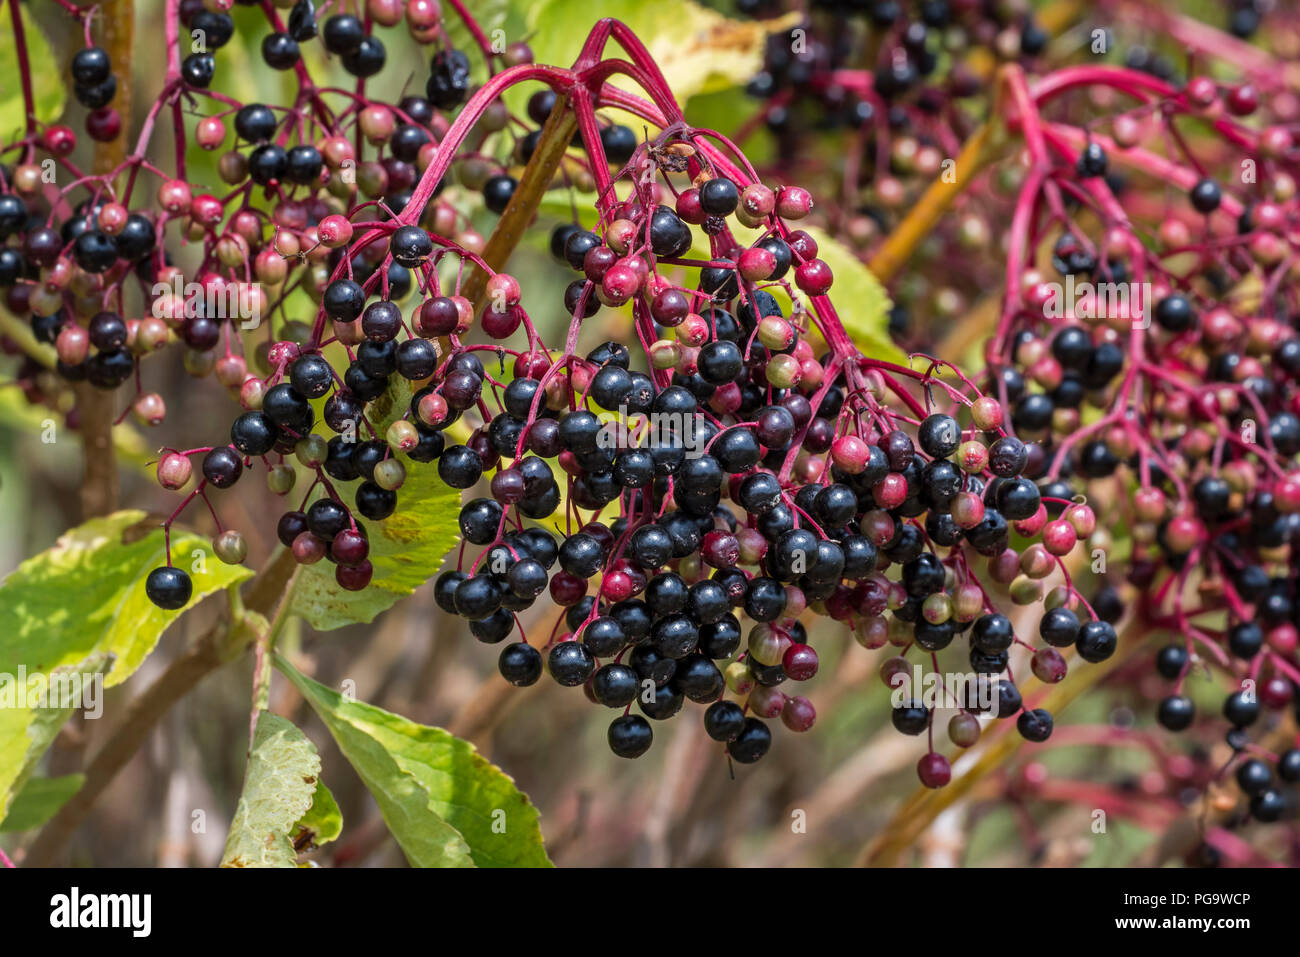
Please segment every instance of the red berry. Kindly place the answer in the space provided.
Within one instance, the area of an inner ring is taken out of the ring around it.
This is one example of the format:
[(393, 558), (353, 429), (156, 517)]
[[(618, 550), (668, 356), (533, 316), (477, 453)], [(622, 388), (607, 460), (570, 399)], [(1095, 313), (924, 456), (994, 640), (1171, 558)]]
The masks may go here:
[(922, 784), (926, 787), (936, 789), (941, 788), (948, 784), (951, 779), (951, 767), (946, 757), (935, 752), (930, 752), (921, 758), (917, 765), (917, 773)]
[(795, 696), (787, 698), (781, 713), (781, 718), (786, 727), (795, 732), (806, 732), (814, 725), (816, 718), (815, 708), (807, 698), (802, 696)]
[(815, 651), (811, 646), (804, 644), (792, 644), (784, 653), (782, 661), (782, 669), (791, 680), (800, 681), (808, 680), (816, 674), (818, 667), (818, 657)]
[(825, 294), (832, 286), (834, 277), (830, 267), (823, 261), (819, 259), (814, 259), (809, 261), (801, 263), (796, 270), (796, 283), (802, 291), (812, 296), (819, 296)]

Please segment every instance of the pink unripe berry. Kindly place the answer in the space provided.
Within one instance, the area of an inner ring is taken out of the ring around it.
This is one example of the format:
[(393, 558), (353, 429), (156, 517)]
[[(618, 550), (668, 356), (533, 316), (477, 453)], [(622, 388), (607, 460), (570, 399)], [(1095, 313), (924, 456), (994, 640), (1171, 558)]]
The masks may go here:
[(1143, 522), (1157, 522), (1163, 519), (1165, 515), (1167, 504), (1166, 495), (1158, 488), (1140, 488), (1134, 494), (1134, 506), (1137, 517)]
[(388, 107), (377, 104), (371, 104), (361, 111), (358, 122), (363, 134), (371, 144), (376, 145), (384, 143), (392, 136), (395, 126), (394, 115)]
[(196, 127), (196, 140), (202, 149), (210, 151), (219, 147), (224, 140), (226, 133), (225, 125), (219, 117), (205, 117), (199, 121)]
[(762, 247), (752, 247), (745, 250), (739, 257), (737, 265), (742, 277), (752, 282), (760, 282), (770, 278), (776, 267), (776, 259), (772, 252)]
[(1204, 76), (1198, 76), (1189, 80), (1185, 88), (1185, 94), (1189, 102), (1196, 106), (1203, 108), (1212, 105), (1218, 99), (1218, 91), (1217, 86), (1211, 78)]
[(521, 290), (519, 282), (511, 275), (503, 273), (497, 273), (487, 280), (486, 291), (492, 309), (497, 310), (499, 305), (502, 309), (517, 306), (521, 299)]
[(1292, 476), (1277, 482), (1274, 488), (1274, 503), (1278, 511), (1285, 514), (1293, 513), (1300, 510), (1300, 478)]
[(42, 137), (42, 143), (47, 151), (57, 156), (67, 156), (76, 148), (76, 135), (73, 130), (66, 126), (60, 125), (47, 127)]
[(809, 233), (803, 230), (795, 230), (788, 234), (787, 241), (795, 257), (801, 261), (809, 261), (817, 257), (819, 250), (818, 244)]
[(228, 355), (218, 359), (215, 366), (215, 376), (220, 384), (227, 388), (237, 388), (242, 385), (247, 375), (247, 365), (243, 357), (235, 355)]
[(678, 197), (675, 205), (675, 209), (678, 215), (684, 222), (694, 225), (702, 225), (708, 217), (701, 207), (698, 188), (692, 187), (683, 191)]
[(56, 340), (56, 351), (60, 360), (66, 364), (74, 366), (82, 362), (88, 355), (90, 343), (87, 330), (81, 326), (74, 323), (67, 323), (59, 333)]
[(156, 471), (158, 482), (163, 488), (174, 491), (179, 490), (188, 482), (192, 474), (192, 465), (188, 457), (175, 452), (171, 452), (164, 455), (157, 465)]
[(603, 299), (610, 305), (620, 305), (628, 301), (639, 289), (641, 282), (640, 277), (632, 267), (624, 262), (619, 262), (609, 268), (605, 273), (599, 288)]
[(1184, 515), (1180, 515), (1171, 519), (1166, 527), (1165, 538), (1166, 545), (1174, 555), (1187, 555), (1202, 539), (1204, 532), (1204, 527), (1197, 519)]
[(849, 474), (859, 474), (864, 471), (869, 457), (869, 448), (866, 442), (858, 436), (852, 435), (846, 435), (835, 440), (831, 447), (831, 457), (835, 465), (843, 471)]
[(953, 499), (951, 503), (951, 514), (955, 523), (959, 528), (966, 529), (972, 528), (979, 524), (983, 519), (985, 511), (985, 504), (980, 496), (972, 492), (959, 492)]
[(789, 186), (781, 189), (776, 199), (776, 211), (781, 218), (789, 220), (798, 220), (803, 218), (811, 212), (814, 204), (811, 194), (805, 189), (795, 186)]
[(903, 504), (907, 495), (907, 483), (905, 477), (899, 473), (889, 473), (872, 487), (873, 500), (883, 509), (893, 509)]
[(127, 210), (122, 204), (114, 202), (107, 202), (101, 208), (97, 218), (101, 230), (110, 235), (115, 236), (119, 234), (125, 226), (129, 215)]
[(166, 181), (159, 186), (157, 197), (160, 206), (169, 213), (178, 214), (188, 209), (192, 199), (190, 188), (185, 182), (173, 179)]
[(1046, 684), (1054, 684), (1063, 680), (1067, 672), (1067, 665), (1062, 655), (1055, 648), (1047, 647), (1037, 650), (1033, 655), (1031, 663), (1031, 670), (1038, 679)]
[(776, 195), (772, 189), (762, 184), (752, 184), (741, 191), (740, 200), (740, 208), (751, 217), (765, 217), (771, 214), (776, 206)]
[(353, 237), (353, 226), (345, 216), (338, 214), (332, 214), (321, 220), (317, 227), (317, 236), (321, 244), (331, 249), (336, 249), (346, 245)]
[(750, 693), (748, 701), (750, 711), (759, 717), (769, 719), (778, 717), (783, 711), (787, 699), (785, 694), (776, 687), (758, 686)]
[(1095, 512), (1087, 504), (1075, 504), (1066, 508), (1063, 517), (1073, 528), (1079, 538), (1085, 538), (1091, 535), (1095, 530), (1097, 525)]
[(768, 348), (777, 351), (788, 349), (794, 341), (795, 333), (793, 328), (788, 321), (779, 316), (766, 316), (759, 322), (757, 333), (759, 341)]
[(612, 602), (620, 602), (631, 598), (635, 591), (635, 585), (630, 575), (623, 571), (616, 570), (605, 573), (601, 585), (601, 593), (603, 597)]
[(1001, 426), (1004, 420), (1004, 413), (1000, 402), (991, 396), (982, 396), (973, 403), (971, 407), (972, 418), (976, 428), (985, 431), (995, 430)]
[(1026, 537), (1033, 537), (1047, 524), (1048, 514), (1045, 505), (1040, 504), (1034, 515), (1026, 519), (1019, 520), (1014, 523), (1014, 527), (1017, 533)]
[(165, 418), (165, 402), (161, 395), (156, 393), (144, 393), (138, 396), (132, 404), (132, 411), (137, 420), (143, 425), (156, 426), (162, 423)]

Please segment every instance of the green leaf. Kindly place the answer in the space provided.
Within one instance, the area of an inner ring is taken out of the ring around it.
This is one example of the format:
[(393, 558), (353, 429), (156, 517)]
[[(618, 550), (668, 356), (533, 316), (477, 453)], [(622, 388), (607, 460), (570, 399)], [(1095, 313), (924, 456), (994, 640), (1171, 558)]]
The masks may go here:
[[(460, 491), (447, 486), (438, 479), (436, 462), (417, 463), (402, 455), (407, 479), (398, 491), (398, 509), (387, 520), (367, 523), (373, 576), (371, 583), (363, 592), (344, 591), (335, 581), (333, 565), (325, 561), (300, 568), (293, 591), (290, 612), (302, 617), (317, 630), (329, 630), (355, 623), (367, 623), (437, 574), (445, 557), (459, 542)], [(372, 404), (369, 416), (381, 438), (392, 421), (399, 420), (410, 404), (411, 388), (408, 382), (395, 375), (387, 393)], [(336, 483), (336, 489), (350, 507), (358, 482)]]
[(296, 822), (310, 812), (320, 780), (320, 757), (311, 741), (290, 722), (264, 710), (259, 716), (248, 761), (243, 789), (229, 831), (221, 863), (221, 867), (294, 867), (297, 857), (292, 840)]
[[(96, 691), (122, 683), (135, 671), (179, 613), (160, 610), (147, 599), (144, 586), (147, 573), (166, 562), (163, 531), (143, 511), (128, 510), (90, 521), (67, 532), (49, 549), (24, 562), (0, 583), (0, 813), (6, 813), (14, 794), (50, 742), (71, 709), (41, 707), (41, 701), (11, 701), (15, 694), (46, 685), (54, 672), (84, 675)], [(205, 596), (251, 576), (250, 568), (226, 565), (216, 558), (208, 541), (192, 533), (178, 532), (171, 537), (174, 562), (191, 573), (193, 593), (188, 609)]]
[(483, 758), (472, 745), (441, 729), (420, 725), (371, 705), (349, 700), (303, 675), (277, 655), (276, 664), (314, 708), (375, 797), (392, 832), (414, 866), (551, 866), (542, 843), (537, 810), (507, 775)]
[[(528, 20), (535, 62), (568, 67), (574, 62), (591, 28), (599, 19), (610, 17), (626, 23), (646, 47), (680, 104), (692, 96), (744, 84), (761, 69), (766, 36), (771, 30), (781, 28), (778, 21), (736, 21), (688, 0), (658, 0), (653, 4), (637, 0), (606, 0), (598, 5), (586, 0), (543, 0), (529, 5)], [(610, 81), (615, 85), (645, 96), (633, 81), (619, 75)], [(606, 56), (624, 56), (616, 42), (610, 41)]]
[[(44, 124), (52, 123), (62, 115), (65, 100), (63, 71), (51, 68), (57, 62), (41, 29), (27, 11), (26, 5), (20, 5), (37, 119)], [(26, 111), (22, 91), (16, 44), (10, 21), (10, 12), (6, 9), (0, 22), (0, 139), (8, 141), (15, 132), (21, 133), (26, 128)]]
[(308, 811), (296, 824), (294, 829), (295, 841), (300, 844), (298, 837), (309, 836), (311, 845), (320, 846), (334, 840), (341, 834), (343, 824), (341, 812), (334, 797), (322, 780), (318, 778), (311, 806)]
[(53, 778), (30, 778), (14, 800), (7, 815), (0, 823), (0, 832), (17, 832), (35, 829), (43, 826), (80, 788), (84, 781), (84, 774), (72, 774)]

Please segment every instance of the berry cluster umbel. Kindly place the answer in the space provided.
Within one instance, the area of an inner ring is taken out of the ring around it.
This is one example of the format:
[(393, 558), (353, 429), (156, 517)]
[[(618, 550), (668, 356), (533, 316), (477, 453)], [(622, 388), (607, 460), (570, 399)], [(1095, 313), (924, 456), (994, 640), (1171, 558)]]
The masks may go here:
[[(288, 495), (297, 480), (292, 455), (313, 480), (297, 506), (280, 517), (277, 537), (301, 564), (329, 561), (343, 590), (371, 584), (370, 537), (400, 506), (408, 469), (432, 469), (446, 486), (471, 492), (458, 517), (467, 550), (434, 587), (440, 606), (465, 618), (480, 641), (506, 644), (498, 660), (505, 679), (522, 686), (550, 676), (623, 713), (609, 727), (612, 750), (632, 758), (650, 747), (653, 722), (673, 717), (689, 699), (705, 706), (705, 730), (742, 764), (759, 760), (771, 745), (771, 718), (803, 732), (816, 720), (812, 703), (785, 690), (814, 676), (820, 661), (807, 625), (815, 614), (846, 623), (869, 649), (892, 643), (931, 669), (962, 634), (960, 670), (1000, 679), (994, 704), (957, 700), (948, 735), (960, 746), (975, 743), (983, 709), (1039, 742), (1051, 735), (1051, 715), (1023, 703), (1012, 675), (1014, 646), (1033, 648), (1031, 671), (1049, 683), (1065, 676), (1064, 647), (1099, 662), (1116, 649), (1112, 626), (1083, 612), (1069, 579), (1043, 598), (1044, 583), (1095, 524), (1090, 508), (1073, 500), (1051, 521), (1052, 498), (1030, 480), (1031, 450), (1004, 429), (1005, 404), (935, 359), (925, 372), (864, 356), (848, 338), (828, 294), (835, 279), (805, 221), (814, 201), (799, 185), (766, 186), (723, 136), (687, 125), (650, 56), (625, 26), (602, 20), (571, 70), (536, 65), (518, 45), (491, 62), (506, 68), (472, 91), (466, 56), (443, 43), (428, 3), (406, 4), (407, 29), (436, 46), (423, 96), (385, 105), (357, 94), (338, 113), (305, 72), (298, 45), (317, 41), (359, 80), (383, 67), (383, 45), (370, 26), (343, 12), (316, 23), (310, 3), (295, 5), (286, 27), (269, 7), (265, 61), (299, 77), (294, 105), (236, 104), (210, 93), (216, 53), (178, 57), (180, 26), (204, 30), (218, 52), (230, 14), (175, 0), (168, 5), (169, 73), (116, 194), (109, 174), (46, 192), (32, 178), (37, 149), (65, 157), (70, 132), (30, 127), (0, 200), (1, 278), (9, 302), (58, 353), (58, 374), (110, 389), (135, 378), (137, 416), (161, 419), (162, 401), (142, 391), (143, 358), (178, 340), (191, 374), (213, 374), (242, 405), (219, 445), (161, 451), (156, 478), (168, 490), (191, 489), (171, 517), (263, 468), (272, 491)], [(547, 347), (523, 307), (520, 282), (483, 261), (484, 241), (441, 196), (451, 165), (491, 212), (506, 212), (521, 185), (513, 171), (544, 144), (531, 133), (510, 142), (501, 92), (526, 79), (550, 86), (529, 101), (528, 118), (540, 127), (563, 94), (577, 121), (576, 158), (598, 197), (593, 229), (564, 224), (550, 235), (556, 263), (573, 277), (557, 306), (571, 319), (561, 348)], [(227, 197), (198, 192), (181, 174), (160, 177), (154, 211), (132, 201), (138, 179), (158, 172), (142, 158), (158, 115), (186, 97), (214, 107), (192, 125), (199, 146), (220, 149), (233, 123), (236, 144), (218, 162)], [(239, 320), (210, 305), (211, 294), (232, 291), (260, 317), (276, 317), (292, 288), (303, 288), (319, 306), (313, 320), (262, 321), (252, 355), (244, 355)], [(635, 345), (610, 342), (579, 356), (579, 331), (604, 306), (631, 306)], [(148, 597), (167, 610), (187, 605), (193, 585), (169, 558), (146, 581)], [(168, 260), (167, 229), (203, 246), (195, 292), (173, 290), (183, 273)], [(565, 608), (544, 640), (524, 635), (519, 614), (541, 600)], [(916, 699), (894, 710), (894, 725), (911, 735), (931, 728), (937, 707)], [(588, 86), (597, 66), (636, 77), (651, 99)], [(662, 130), (647, 143), (596, 112), (614, 105)], [(999, 602), (1039, 608), (1039, 636), (1019, 636)], [(917, 771), (929, 787), (945, 784), (951, 772), (931, 740)], [(213, 549), (222, 561), (243, 562), (246, 542), (219, 522)], [(129, 319), (124, 291), (134, 277), (150, 292), (150, 316)], [(611, 36), (632, 59), (600, 61)], [(484, 276), (481, 301), (472, 300), (466, 273)], [(56, 228), (60, 200), (78, 203)], [(643, 416), (658, 426), (642, 441)], [(1006, 589), (993, 597), (979, 579)]]

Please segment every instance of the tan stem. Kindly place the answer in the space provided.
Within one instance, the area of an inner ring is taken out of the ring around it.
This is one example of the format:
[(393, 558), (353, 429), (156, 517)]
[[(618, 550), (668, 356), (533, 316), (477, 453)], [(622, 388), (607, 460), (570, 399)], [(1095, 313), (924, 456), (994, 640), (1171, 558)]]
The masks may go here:
[[(577, 129), (576, 115), (569, 107), (568, 97), (560, 95), (546, 121), (539, 141), (523, 172), (509, 204), (487, 242), (481, 258), (494, 270), (501, 270), (532, 223), (545, 193), (549, 188)], [(488, 275), (479, 268), (471, 271), (462, 285), (461, 294), (475, 304), (476, 312), (482, 308)]]

